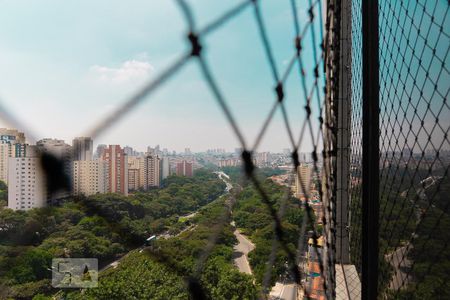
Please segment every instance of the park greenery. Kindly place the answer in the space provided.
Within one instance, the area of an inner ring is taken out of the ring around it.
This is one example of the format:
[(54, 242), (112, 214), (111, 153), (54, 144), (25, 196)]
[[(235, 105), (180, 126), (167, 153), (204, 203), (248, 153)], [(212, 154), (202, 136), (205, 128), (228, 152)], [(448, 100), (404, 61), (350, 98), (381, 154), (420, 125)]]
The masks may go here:
[(30, 299), (34, 295), (41, 293), (46, 294), (51, 293), (50, 282), (51, 274), (50, 267), (52, 257), (89, 257), (98, 258), (100, 267), (104, 265), (142, 244), (148, 236), (169, 231), (181, 231), (184, 225), (178, 222), (178, 217), (192, 212), (212, 201), (224, 193), (225, 184), (213, 173), (205, 170), (198, 170), (192, 178), (171, 176), (164, 181), (162, 188), (134, 194), (127, 197), (116, 194), (104, 194), (87, 197), (73, 197), (61, 205), (34, 209), (27, 211), (14, 211), (4, 207), (0, 208), (0, 298)]
[[(142, 252), (135, 250), (121, 260), (117, 269), (110, 269), (101, 274), (98, 288), (89, 290), (82, 295), (83, 299), (120, 299), (127, 297), (138, 299), (186, 299), (198, 292), (207, 299), (257, 299), (260, 295), (260, 287), (274, 238), (273, 221), (267, 208), (261, 201), (261, 196), (248, 181), (243, 188), (235, 188), (231, 192), (200, 208), (195, 216), (179, 218), (179, 223), (189, 223), (188, 227), (179, 232), (175, 232), (169, 237), (160, 237)], [(297, 200), (291, 197), (284, 188), (275, 184), (269, 180), (264, 180), (261, 184), (267, 193), (274, 208), (278, 210), (282, 200), (286, 199), (286, 213), (283, 219), (283, 227), (288, 245), (294, 253), (298, 238), (302, 215)], [(234, 228), (230, 224), (233, 219), (237, 226), (255, 242), (257, 248), (250, 253), (250, 261), (255, 277), (241, 272), (233, 265), (233, 247), (237, 242), (233, 232)], [(277, 254), (277, 258), (271, 271), (272, 283), (281, 275), (286, 273), (286, 254), (281, 249)], [(80, 299), (80, 293), (70, 293), (67, 299)], [(196, 289), (192, 290), (192, 281), (196, 283)]]
[[(102, 194), (85, 197), (74, 197), (59, 205), (25, 211), (15, 211), (5, 208), (0, 208), (0, 298), (29, 299), (48, 299), (56, 293), (70, 299), (185, 299), (200, 291), (206, 299), (257, 299), (260, 295), (261, 287), (275, 236), (274, 223), (268, 204), (278, 211), (285, 204), (284, 214), (282, 218), (283, 241), (294, 254), (300, 233), (303, 215), (298, 200), (292, 197), (290, 191), (266, 178), (283, 172), (279, 170), (257, 169), (256, 175), (267, 196), (268, 203), (263, 201), (261, 195), (251, 182), (238, 179), (241, 169), (237, 167), (224, 170), (230, 173), (235, 188), (229, 193), (224, 193), (225, 183), (210, 170), (198, 169), (192, 178), (171, 176), (164, 180), (161, 188), (147, 191), (137, 191), (127, 196), (116, 194)], [(53, 257), (97, 257), (101, 269), (114, 261), (119, 261), (117, 268), (108, 268), (100, 272), (99, 288), (68, 292), (52, 288), (50, 284), (51, 272), (49, 268)], [(237, 242), (233, 232), (232, 221), (257, 247), (248, 254), (253, 275), (242, 273), (233, 265), (233, 247)], [(271, 284), (287, 273), (287, 255), (280, 245), (275, 254), (275, 262), (269, 271)], [(158, 238), (142, 252), (146, 238), (155, 234)]]
[(8, 191), (7, 186), (4, 182), (0, 180), (0, 207), (7, 206)]
[(442, 176), (434, 185), (425, 190), (425, 197), (417, 202), (421, 212), (420, 217), (420, 225), (415, 233), (415, 237), (412, 241), (412, 250), (408, 253), (408, 257), (413, 263), (410, 270), (411, 277), (411, 281), (405, 288), (395, 295), (398, 299), (450, 299), (450, 274), (448, 271), (450, 268), (450, 250), (447, 243), (450, 239), (450, 204), (449, 200), (450, 190), (450, 177), (447, 170)]
[[(228, 222), (227, 216), (229, 209), (228, 197), (222, 197), (200, 209), (194, 218), (190, 221), (193, 226), (175, 236), (168, 238), (159, 238), (142, 252), (135, 250), (124, 258), (116, 269), (110, 269), (101, 274), (98, 288), (89, 290), (84, 294), (74, 293), (68, 294), (68, 299), (187, 299), (194, 292), (199, 293), (207, 299), (257, 299), (258, 290), (251, 276), (240, 272), (233, 266), (232, 258), (233, 246), (236, 242), (232, 228)], [(194, 291), (189, 289), (188, 284), (189, 280), (196, 282), (198, 288)], [(210, 249), (208, 243), (211, 238), (216, 238), (215, 242)]]
[[(225, 185), (212, 170), (200, 169), (191, 177), (170, 176), (162, 182), (162, 188), (145, 191), (137, 191), (127, 196), (116, 194), (101, 194), (88, 197), (73, 197), (59, 205), (25, 211), (14, 211), (6, 208), (7, 186), (0, 181), (0, 299), (24, 299), (47, 300), (57, 293), (69, 299), (186, 299), (199, 292), (207, 299), (258, 299), (265, 274), (270, 274), (270, 284), (289, 274), (287, 253), (277, 241), (274, 262), (268, 271), (268, 261), (276, 239), (271, 207), (277, 212), (283, 211), (281, 222), (284, 244), (291, 252), (295, 253), (301, 233), (305, 212), (287, 188), (274, 183), (267, 177), (284, 173), (277, 169), (256, 169), (255, 177), (267, 197), (263, 200), (261, 193), (250, 180), (243, 180), (241, 167), (226, 167), (221, 170), (230, 175), (234, 187), (230, 193), (224, 193)], [(437, 173), (438, 179), (433, 185), (421, 190), (421, 180), (429, 176), (429, 170), (419, 169), (414, 173), (400, 168), (395, 172), (393, 168), (381, 170), (383, 180), (380, 184), (380, 290), (386, 290), (395, 270), (383, 254), (389, 254), (410, 242), (412, 246), (406, 257), (414, 264), (409, 270), (411, 278), (399, 292), (388, 291), (389, 297), (399, 299), (432, 299), (449, 298), (450, 266), (450, 251), (447, 246), (450, 235), (450, 221), (449, 210), (450, 178), (446, 172)], [(93, 257), (98, 259), (100, 268), (119, 260), (118, 268), (108, 268), (100, 273), (98, 288), (71, 292), (51, 288), (51, 260), (56, 257)], [(248, 254), (253, 275), (239, 272), (233, 262), (233, 247), (237, 242), (233, 232), (237, 228), (257, 246)], [(361, 207), (358, 198), (352, 198), (353, 220), (361, 221)], [(359, 234), (360, 224), (356, 223), (351, 226), (352, 236)], [(146, 238), (157, 235), (157, 240), (143, 248)], [(352, 257), (359, 257), (358, 249), (353, 247)], [(311, 218), (307, 224), (308, 232), (315, 219)]]
[[(450, 236), (449, 196), (450, 192), (450, 179), (448, 173), (441, 169), (432, 170), (425, 168), (420, 168), (395, 166), (381, 170), (380, 194), (379, 263), (379, 290), (385, 292), (389, 298), (398, 299), (450, 299), (450, 275), (448, 271), (450, 267), (450, 251), (447, 246)], [(399, 247), (405, 247), (410, 244), (410, 250), (403, 259), (409, 260), (413, 266), (407, 267), (401, 267), (401, 271), (408, 274), (408, 280), (396, 283), (403, 286), (399, 291), (389, 290), (389, 285), (395, 270), (391, 264), (389, 258)], [(361, 205), (359, 197), (353, 197), (351, 207), (353, 222), (351, 228), (352, 235), (358, 237), (361, 233)], [(438, 180), (428, 188), (424, 189), (421, 181), (430, 176), (437, 176)], [(353, 258), (361, 258), (359, 244), (354, 244), (351, 253)], [(358, 265), (361, 261), (353, 261)]]
[[(246, 234), (255, 245), (255, 249), (249, 253), (250, 264), (257, 282), (262, 283), (273, 244), (276, 239), (274, 227), (274, 220), (268, 207), (271, 206), (279, 213), (280, 207), (284, 202), (285, 208), (285, 212), (281, 220), (283, 235), (283, 242), (289, 248), (292, 253), (296, 253), (297, 246), (298, 242), (301, 237), (301, 226), (304, 216), (304, 212), (300, 207), (299, 200), (291, 196), (290, 191), (285, 187), (280, 186), (268, 179), (261, 181), (261, 186), (268, 197), (269, 203), (264, 203), (258, 190), (251, 184), (246, 185), (238, 196), (233, 212), (233, 217), (238, 228), (245, 234)], [(269, 272), (272, 285), (281, 276), (287, 275), (288, 269), (288, 261), (287, 254), (279, 244), (275, 261)]]

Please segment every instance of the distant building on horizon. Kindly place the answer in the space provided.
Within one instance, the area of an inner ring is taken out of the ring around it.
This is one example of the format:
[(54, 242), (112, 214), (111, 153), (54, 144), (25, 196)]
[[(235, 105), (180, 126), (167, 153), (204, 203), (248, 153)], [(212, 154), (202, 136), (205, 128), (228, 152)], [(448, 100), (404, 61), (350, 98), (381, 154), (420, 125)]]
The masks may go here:
[(128, 195), (128, 164), (127, 157), (120, 145), (110, 145), (104, 149), (101, 158), (101, 160), (105, 162), (107, 171), (105, 176), (107, 184), (106, 189), (105, 187), (106, 192), (119, 193), (124, 195)]
[(93, 158), (93, 141), (91, 137), (77, 137), (75, 138), (74, 138), (72, 143), (73, 151), (73, 160), (77, 161), (84, 160), (92, 160)]
[(242, 163), (240, 158), (227, 158), (229, 159), (224, 159), (217, 161), (217, 165), (220, 167), (237, 166), (241, 165)]
[(185, 160), (182, 161), (177, 163), (176, 168), (176, 174), (179, 176), (183, 176), (192, 177), (193, 175), (193, 164), (190, 162), (188, 162)]
[(128, 156), (135, 156), (137, 155), (137, 151), (135, 151), (132, 147), (128, 146), (124, 146), (126, 147), (123, 147), (124, 153)]
[(96, 149), (94, 156), (94, 159), (100, 159), (102, 155), (104, 149), (108, 147), (107, 146), (106, 144), (99, 144)]

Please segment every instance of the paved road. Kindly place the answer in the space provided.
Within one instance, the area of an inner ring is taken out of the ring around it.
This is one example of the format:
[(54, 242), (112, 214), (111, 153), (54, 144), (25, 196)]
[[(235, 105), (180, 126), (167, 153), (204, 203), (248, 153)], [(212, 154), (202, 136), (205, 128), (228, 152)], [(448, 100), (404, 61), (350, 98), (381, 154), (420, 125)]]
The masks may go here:
[(392, 276), (391, 281), (389, 285), (390, 289), (397, 290), (404, 286), (408, 285), (409, 279), (407, 273), (408, 268), (410, 267), (412, 262), (406, 257), (411, 248), (410, 243), (408, 245), (401, 247), (395, 251), (388, 255), (386, 257), (388, 261), (394, 269), (394, 273)]
[(288, 283), (290, 284), (285, 284), (284, 289), (281, 295), (280, 299), (295, 300), (296, 300), (296, 296), (297, 286), (295, 283)]
[(293, 282), (276, 282), (275, 286), (272, 289), (269, 295), (269, 299), (274, 300), (296, 300), (297, 294), (297, 285)]
[(248, 274), (252, 274), (252, 272), (249, 264), (247, 254), (255, 248), (254, 244), (243, 235), (242, 235), (238, 229), (234, 230), (234, 234), (238, 240), (238, 244), (234, 246), (234, 251), (233, 256), (235, 265), (237, 266), (240, 271)]

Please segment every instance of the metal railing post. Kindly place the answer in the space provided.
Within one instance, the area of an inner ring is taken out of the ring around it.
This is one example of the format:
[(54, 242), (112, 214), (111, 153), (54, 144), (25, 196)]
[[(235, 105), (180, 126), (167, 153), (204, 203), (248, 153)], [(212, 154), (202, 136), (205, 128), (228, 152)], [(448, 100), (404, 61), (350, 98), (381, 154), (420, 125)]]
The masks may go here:
[(378, 0), (362, 0), (362, 76), (363, 80), (362, 85), (363, 89), (362, 93), (363, 115), (363, 139), (362, 148), (363, 152), (362, 163), (362, 280), (362, 299), (377, 299), (378, 277), (378, 267), (379, 247), (378, 243), (379, 217), (379, 51)]

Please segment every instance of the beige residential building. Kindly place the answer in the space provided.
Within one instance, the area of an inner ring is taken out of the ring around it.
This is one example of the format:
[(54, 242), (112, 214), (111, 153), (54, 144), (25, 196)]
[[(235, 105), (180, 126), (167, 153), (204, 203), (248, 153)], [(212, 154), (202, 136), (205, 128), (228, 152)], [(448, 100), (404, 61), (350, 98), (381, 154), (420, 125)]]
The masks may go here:
[(295, 176), (296, 197), (300, 198), (301, 199), (306, 197), (309, 193), (311, 186), (312, 171), (312, 167), (307, 165), (302, 164), (297, 168), (297, 172)]
[(160, 187), (160, 158), (156, 155), (145, 155), (140, 161), (140, 179), (139, 177), (140, 182), (139, 186), (146, 190), (152, 187)]
[(128, 164), (128, 189), (131, 190), (138, 190), (141, 186), (140, 187), (141, 164), (141, 160), (143, 160), (143, 157), (132, 156), (128, 156), (127, 158)]
[(139, 190), (140, 186), (139, 184), (140, 180), (140, 169), (128, 169), (128, 190), (130, 191), (134, 191)]
[(73, 161), (73, 178), (72, 182), (73, 190), (74, 195), (83, 195), (87, 196), (96, 194), (100, 193), (104, 193), (107, 191), (106, 186), (106, 163), (102, 161), (96, 160), (83, 160), (79, 161)]

